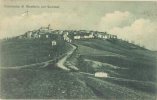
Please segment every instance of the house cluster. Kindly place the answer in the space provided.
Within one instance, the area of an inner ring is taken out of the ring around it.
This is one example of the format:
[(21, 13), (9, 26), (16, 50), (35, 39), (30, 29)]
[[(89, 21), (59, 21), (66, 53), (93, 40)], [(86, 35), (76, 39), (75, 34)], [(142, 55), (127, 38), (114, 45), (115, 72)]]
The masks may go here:
[[(25, 34), (20, 37), (21, 38), (29, 38), (27, 39), (34, 38), (50, 38), (57, 37), (54, 35), (58, 35), (59, 31), (60, 30), (56, 31), (58, 30), (54, 30), (50, 29), (50, 25), (47, 26), (49, 27), (42, 27), (37, 30), (29, 31), (25, 33)], [(54, 34), (51, 34), (52, 33)]]
[(105, 39), (117, 39), (117, 36), (115, 35), (107, 34), (107, 32), (103, 32), (93, 31), (82, 30), (78, 30), (80, 31), (70, 31), (66, 32), (63, 36), (67, 38), (68, 37), (73, 40), (86, 39), (92, 39), (96, 38)]
[(46, 26), (48, 27), (42, 27), (37, 30), (29, 31), (27, 32), (23, 35), (19, 36), (19, 38), (25, 38), (29, 39), (34, 38), (32, 39), (37, 38), (52, 39), (53, 41), (52, 45), (56, 45), (56, 43), (54, 41), (59, 37), (63, 40), (71, 43), (73, 40), (86, 39), (92, 39), (96, 38), (103, 39), (117, 39), (117, 37), (118, 36), (109, 34), (106, 32), (91, 31), (83, 30), (56, 30), (50, 29), (50, 25)]
[(74, 34), (73, 39), (85, 39), (94, 38), (94, 35), (91, 31), (91, 33), (88, 31), (84, 31), (80, 30), (82, 31), (74, 32), (73, 36)]
[(65, 31), (61, 34), (63, 35), (63, 39), (66, 41), (71, 43), (72, 41), (72, 40), (69, 36), (69, 32), (67, 31)]

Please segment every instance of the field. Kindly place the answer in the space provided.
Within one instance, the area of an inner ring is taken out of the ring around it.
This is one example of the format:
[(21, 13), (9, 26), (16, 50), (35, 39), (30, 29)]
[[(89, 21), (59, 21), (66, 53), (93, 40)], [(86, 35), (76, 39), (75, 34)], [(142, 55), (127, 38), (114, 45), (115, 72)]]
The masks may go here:
[(11, 98), (20, 99), (24, 98), (31, 99), (50, 99), (55, 98), (53, 99), (74, 98), (94, 98), (94, 94), (84, 85), (84, 83), (71, 73), (67, 72), (61, 70), (56, 68), (55, 66), (51, 66), (51, 68), (41, 69), (31, 69), (11, 70), (3, 70), (1, 73), (2, 77), (1, 78), (1, 95), (0, 97), (3, 98), (8, 98), (13, 99)]
[[(157, 72), (156, 64), (157, 58), (156, 60), (156, 55), (152, 52), (148, 50), (138, 47), (130, 49), (129, 45), (122, 48), (124, 44), (123, 42), (118, 41), (113, 41), (103, 40), (105, 41), (97, 40), (91, 40), (93, 41), (87, 40), (89, 41), (75, 41), (77, 42), (75, 43), (84, 48), (78, 48), (78, 54), (79, 52), (80, 56), (78, 59), (78, 64), (77, 66), (84, 72), (90, 73), (94, 73), (98, 71), (102, 71), (108, 73), (112, 78), (104, 79), (104, 81), (112, 82), (112, 83), (116, 84), (136, 90), (156, 95), (157, 91), (157, 75), (156, 70)], [(91, 51), (95, 50), (93, 49), (97, 49), (97, 51), (106, 51), (109, 53), (103, 53), (100, 55), (95, 55), (96, 53)], [(89, 50), (89, 53), (85, 52)], [(117, 44), (119, 42), (121, 45)], [(95, 45), (97, 44), (102, 44), (100, 45)], [(114, 44), (112, 43), (115, 42)]]
[(10, 40), (1, 42), (1, 54), (0, 58), (1, 66), (6, 67), (20, 66), (25, 65), (41, 62), (49, 60), (59, 56), (60, 55), (66, 52), (70, 46), (66, 43), (62, 41), (57, 40), (57, 44), (56, 46), (52, 46), (51, 43), (52, 40), (50, 39), (20, 39), (16, 40)]

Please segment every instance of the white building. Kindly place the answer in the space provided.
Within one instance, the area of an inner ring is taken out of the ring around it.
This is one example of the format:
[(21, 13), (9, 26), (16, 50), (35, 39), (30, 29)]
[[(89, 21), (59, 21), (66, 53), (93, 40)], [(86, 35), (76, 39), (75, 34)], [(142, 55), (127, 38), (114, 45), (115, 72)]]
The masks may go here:
[(67, 32), (64, 34), (69, 35), (69, 33)]
[(85, 39), (94, 38), (93, 32), (92, 34), (88, 33), (85, 34), (81, 34), (77, 35), (74, 36), (74, 39), (82, 39), (80, 38), (84, 39), (83, 38)]
[(77, 33), (78, 32), (74, 32), (75, 36)]
[(108, 77), (108, 74), (104, 72), (96, 72), (95, 75), (95, 77)]
[(74, 36), (74, 39), (80, 39), (82, 37), (80, 36)]
[(54, 31), (53, 29), (50, 29), (50, 24), (46, 27), (41, 27), (39, 30), (40, 33), (45, 33), (46, 32), (50, 33)]
[(63, 39), (68, 42), (71, 43), (72, 41), (68, 36), (67, 34), (69, 33), (67, 33), (63, 35)]
[(64, 40), (67, 40), (68, 38), (67, 34), (64, 34), (63, 37)]
[(106, 35), (98, 34), (97, 37), (100, 38), (107, 39), (109, 37)]
[(52, 46), (58, 45), (57, 44), (57, 43), (54, 39), (52, 42)]
[(59, 31), (59, 34), (63, 34), (63, 31)]
[(67, 42), (71, 43), (73, 41), (70, 39), (68, 39)]
[(94, 37), (93, 33), (89, 35), (88, 38), (94, 38)]
[(33, 37), (35, 38), (39, 38), (39, 34), (37, 33), (35, 33)]
[(49, 38), (49, 35), (46, 35), (46, 38)]
[(28, 31), (26, 34), (27, 38), (32, 38), (32, 31)]

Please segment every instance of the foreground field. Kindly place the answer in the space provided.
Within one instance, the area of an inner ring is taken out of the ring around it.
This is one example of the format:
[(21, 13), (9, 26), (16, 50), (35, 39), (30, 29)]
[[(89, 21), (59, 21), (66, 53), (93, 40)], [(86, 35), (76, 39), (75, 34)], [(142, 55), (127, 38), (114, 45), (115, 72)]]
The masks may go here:
[(75, 72), (67, 72), (57, 68), (58, 67), (52, 66), (50, 66), (44, 69), (30, 69), (10, 70), (3, 70), (0, 74), (4, 77), (1, 77), (1, 82), (2, 86), (1, 91), (1, 98), (8, 98), (13, 99), (11, 98), (18, 99), (25, 99), (23, 98), (32, 99), (66, 99), (77, 99), (75, 98), (82, 99), (96, 99), (100, 98), (107, 99), (114, 99), (119, 100), (123, 99), (136, 100), (155, 100), (155, 95), (151, 94), (137, 90), (131, 89), (124, 86), (119, 85), (114, 82), (107, 81), (111, 79), (108, 79), (96, 78), (92, 76), (82, 74)]
[(1, 74), (3, 76), (1, 80), (2, 87), (1, 90), (1, 98), (25, 98), (29, 99), (31, 98), (38, 99), (36, 98), (45, 99), (51, 98), (57, 99), (57, 98), (61, 99), (66, 98), (95, 98), (94, 94), (86, 86), (83, 81), (82, 81), (75, 76), (71, 73), (63, 71), (60, 69), (58, 69), (54, 66), (49, 66), (52, 68), (40, 69), (30, 69), (12, 70), (3, 70)]

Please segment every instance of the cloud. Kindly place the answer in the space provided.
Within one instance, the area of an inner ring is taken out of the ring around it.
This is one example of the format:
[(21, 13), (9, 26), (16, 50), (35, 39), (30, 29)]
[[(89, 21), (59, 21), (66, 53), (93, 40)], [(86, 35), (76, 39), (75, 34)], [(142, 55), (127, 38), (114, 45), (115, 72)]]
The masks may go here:
[[(135, 16), (132, 14), (128, 12), (121, 12), (117, 11), (112, 13), (107, 14), (103, 17), (101, 18), (102, 20), (100, 22), (99, 30), (106, 31), (112, 34), (114, 34), (123, 39), (126, 39), (130, 41), (134, 41), (136, 43), (144, 46), (149, 49), (153, 50), (157, 50), (157, 46), (154, 44), (157, 43), (157, 38), (156, 40), (157, 34), (157, 22), (154, 22), (148, 19), (141, 18), (134, 20)], [(124, 22), (126, 24), (123, 26)], [(106, 27), (108, 28), (105, 28)]]
[(51, 27), (54, 29), (61, 29), (59, 28), (66, 29), (70, 29), (75, 28), (73, 29), (80, 27), (77, 25), (83, 24), (81, 23), (85, 21), (81, 21), (83, 20), (75, 13), (44, 13), (37, 15), (28, 15), (28, 17), (25, 13), (20, 16), (14, 16), (5, 18), (0, 21), (0, 38), (16, 36), (22, 34), (27, 31), (30, 30), (32, 30), (40, 28), (42, 26), (48, 26), (46, 25), (51, 24)]
[(113, 13), (109, 13), (105, 14), (106, 15), (102, 17), (99, 24), (99, 30), (106, 30), (110, 29), (114, 27), (120, 27), (125, 26), (125, 25), (130, 23), (133, 19), (133, 18), (132, 14), (126, 11), (125, 12), (115, 11)]

